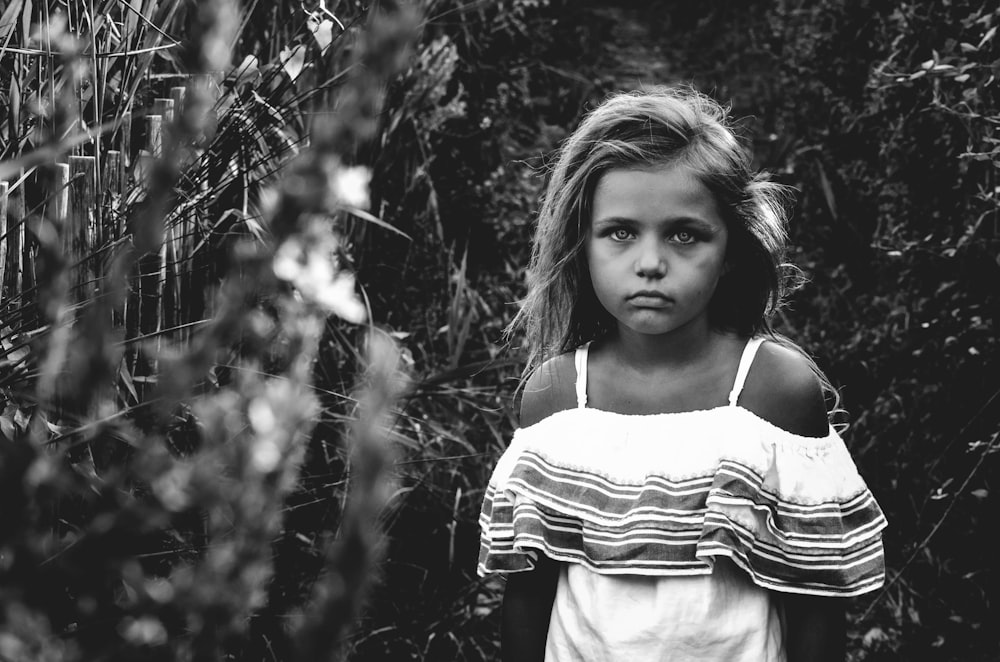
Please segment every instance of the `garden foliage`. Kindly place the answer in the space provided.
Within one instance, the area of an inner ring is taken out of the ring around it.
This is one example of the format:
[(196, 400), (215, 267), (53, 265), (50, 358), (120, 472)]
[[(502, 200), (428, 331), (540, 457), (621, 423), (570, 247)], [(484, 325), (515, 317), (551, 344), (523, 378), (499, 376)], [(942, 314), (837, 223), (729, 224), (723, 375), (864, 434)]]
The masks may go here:
[[(0, 550), (0, 657), (12, 660), (184, 659), (211, 660), (266, 651), (288, 660), (337, 657), (360, 609), (378, 550), (377, 521), (391, 486), (386, 477), (388, 417), (407, 380), (394, 341), (374, 329), (352, 344), (353, 382), (341, 454), (351, 465), (336, 541), (313, 531), (318, 567), (270, 638), (257, 627), (275, 577), (274, 543), (283, 533), (288, 499), (297, 491), (312, 429), (320, 413), (312, 373), (325, 321), (363, 322), (368, 316), (342, 254), (344, 216), (366, 217), (368, 169), (353, 163), (355, 149), (373, 138), (386, 82), (402, 68), (420, 18), (412, 7), (354, 13), (350, 30), (329, 12), (306, 15), (274, 62), (261, 65), (250, 55), (234, 70), (229, 64), (241, 17), (233, 2), (215, 0), (184, 9), (175, 3), (67, 7), (13, 3), (4, 14), (4, 173), (12, 178), (3, 192), (12, 209), (4, 218), (3, 363)], [(168, 104), (158, 99), (133, 135), (145, 95), (164, 94), (157, 76), (186, 83)], [(196, 38), (183, 44), (173, 38), (185, 25)], [(309, 114), (336, 105), (337, 114)]]
[[(809, 278), (777, 319), (780, 329), (809, 350), (841, 391), (849, 422), (845, 437), (888, 517), (889, 582), (883, 592), (851, 602), (852, 660), (983, 660), (996, 658), (997, 563), (981, 536), (996, 500), (1000, 383), (997, 377), (999, 140), (997, 9), (986, 2), (886, 0), (652, 2), (632, 9), (550, 0), (382, 2), (378, 13), (352, 1), (300, 5), (227, 2), (36, 3), (13, 0), (0, 17), (0, 179), (8, 183), (0, 319), (0, 656), (11, 659), (222, 659), (493, 660), (497, 657), (501, 583), (474, 577), (479, 507), (489, 472), (516, 424), (513, 396), (522, 356), (501, 337), (522, 289), (532, 219), (548, 155), (588, 106), (622, 83), (604, 59), (618, 19), (638, 15), (671, 63), (675, 82), (692, 82), (744, 114), (760, 165), (797, 190), (791, 258)], [(96, 198), (91, 212), (60, 204), (63, 187), (76, 196), (91, 166)], [(372, 336), (350, 322), (364, 319), (384, 330)], [(406, 372), (415, 378), (398, 407)], [(369, 604), (353, 629), (368, 584)]]
[(891, 565), (887, 589), (865, 610), (864, 643), (874, 659), (994, 659), (1000, 649), (990, 625), (998, 615), (998, 565), (984, 538), (973, 544), (996, 505), (997, 454), (1000, 430), (1000, 397), (998, 324), (1000, 269), (1000, 137), (996, 133), (1000, 118), (1000, 10), (985, 2), (825, 2), (805, 4), (782, 2), (771, 10), (765, 38), (776, 58), (776, 132), (792, 140), (783, 163), (787, 178), (800, 188), (796, 237), (807, 250), (802, 263), (812, 282), (796, 297), (790, 323), (804, 343), (821, 356), (853, 416), (848, 438), (891, 521), (887, 542)]

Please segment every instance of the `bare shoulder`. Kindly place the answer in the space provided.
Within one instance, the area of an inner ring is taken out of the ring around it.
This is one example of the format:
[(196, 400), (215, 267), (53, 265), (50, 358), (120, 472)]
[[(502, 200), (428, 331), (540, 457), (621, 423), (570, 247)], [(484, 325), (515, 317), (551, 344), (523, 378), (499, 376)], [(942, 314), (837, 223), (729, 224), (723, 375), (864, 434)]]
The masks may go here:
[(528, 378), (522, 394), (520, 409), (520, 427), (527, 427), (559, 411), (576, 407), (575, 387), (576, 373), (573, 353), (566, 353), (550, 359), (537, 368)]
[(828, 431), (828, 422), (826, 404), (820, 380), (812, 368), (809, 360), (803, 353), (768, 340), (759, 349), (749, 372), (744, 390), (740, 398), (740, 405), (776, 426), (797, 435), (813, 437), (824, 437)]

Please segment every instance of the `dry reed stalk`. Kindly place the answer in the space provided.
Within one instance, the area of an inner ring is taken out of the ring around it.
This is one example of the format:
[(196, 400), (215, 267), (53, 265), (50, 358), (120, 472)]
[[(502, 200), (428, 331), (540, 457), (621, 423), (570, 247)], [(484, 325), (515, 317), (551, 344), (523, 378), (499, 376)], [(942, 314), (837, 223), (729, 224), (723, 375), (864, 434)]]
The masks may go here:
[[(160, 355), (162, 348), (163, 335), (161, 332), (172, 327), (173, 307), (168, 299), (171, 295), (170, 288), (173, 280), (171, 275), (173, 268), (172, 244), (169, 228), (165, 228), (162, 244), (159, 251), (159, 266), (157, 278), (157, 311), (155, 349), (155, 354)], [(154, 359), (152, 369), (155, 375), (157, 367)]]
[[(123, 180), (124, 175), (121, 154), (120, 150), (108, 150), (105, 154), (102, 162), (103, 170), (101, 180), (101, 190), (98, 195), (102, 212), (102, 225), (104, 229), (105, 239), (107, 246), (113, 244), (122, 238), (124, 234), (123, 214), (119, 211), (122, 202)], [(125, 324), (125, 307), (128, 301), (128, 296), (123, 296), (120, 306), (113, 307), (112, 311), (113, 327), (122, 328)], [(108, 259), (113, 263), (115, 252), (111, 252)]]
[(153, 115), (162, 117), (162, 125), (168, 127), (173, 124), (175, 116), (175, 103), (173, 98), (155, 98), (153, 105)]
[[(219, 298), (216, 317), (183, 359), (190, 378), (199, 381), (225, 351), (251, 334), (246, 330), (264, 316), (251, 308), (260, 294), (276, 298), (288, 364), (275, 379), (260, 376), (270, 348), (258, 340), (260, 347), (247, 349), (232, 386), (223, 386), (202, 402), (217, 425), (205, 438), (206, 454), (191, 458), (227, 461), (236, 479), (225, 485), (211, 462), (202, 464), (204, 493), (216, 499), (197, 503), (211, 511), (207, 528), (211, 542), (177, 592), (191, 599), (191, 628), (198, 650), (187, 659), (219, 660), (224, 643), (240, 632), (258, 604), (270, 570), (271, 542), (281, 529), (284, 500), (295, 486), (307, 435), (318, 417), (310, 384), (326, 309), (315, 303), (304, 304), (281, 289), (275, 297), (275, 267), (268, 247), (259, 242), (251, 246), (237, 245), (235, 265)], [(104, 297), (139, 255), (138, 306), (132, 306), (130, 338), (161, 330), (171, 323), (169, 297), (173, 292), (172, 321), (182, 321), (177, 245), (194, 247), (198, 204), (183, 212), (161, 233), (163, 212), (171, 204), (175, 180), (154, 190), (147, 182), (138, 182), (152, 202), (138, 198), (131, 227), (138, 250), (119, 254), (102, 282), (96, 260), (84, 260), (121, 235), (123, 230), (97, 232), (108, 191), (127, 191), (111, 155), (117, 152), (120, 165), (129, 163), (130, 102), (152, 55), (119, 78), (119, 96), (124, 99), (124, 121), (113, 143), (123, 148), (103, 153), (101, 143), (88, 147), (95, 156), (73, 156), (69, 164), (68, 216), (64, 235), (73, 248), (65, 253), (79, 263), (75, 296), (85, 300), (90, 283), (100, 282), (102, 296), (89, 301), (77, 326), (71, 326), (67, 306), (59, 307), (40, 393), (62, 395), (53, 377), (60, 373), (62, 352), (69, 356), (66, 409), (88, 425), (96, 419), (94, 404), (105, 396), (105, 388), (90, 389), (86, 378), (104, 386), (118, 374), (106, 343), (112, 316), (106, 314), (121, 293)], [(355, 465), (358, 470), (344, 542), (350, 549), (347, 557), (331, 552), (328, 578), (349, 577), (351, 590), (320, 604), (345, 620), (319, 624), (340, 635), (350, 629), (376, 557), (378, 513), (385, 502), (386, 420), (401, 384), (393, 348), (371, 352), (370, 394), (356, 428)], [(329, 186), (359, 143), (370, 137), (386, 77), (401, 65), (405, 39), (397, 37), (380, 43), (388, 49), (368, 48), (366, 64), (372, 66), (344, 99), (344, 123), (318, 127), (316, 156), (292, 176), (316, 175), (317, 189), (303, 192), (309, 203), (282, 217), (281, 237), (308, 238), (309, 225), (321, 217), (323, 237), (333, 236), (330, 225), (338, 204)], [(158, 12), (157, 0), (127, 0), (104, 16), (122, 16), (125, 49), (149, 46), (162, 40), (146, 17)], [(232, 35), (225, 23), (237, 17), (233, 0), (202, 2), (218, 15), (207, 26), (216, 43), (202, 58), (205, 71), (226, 67)], [(148, 154), (171, 158), (171, 132), (162, 134), (168, 109), (164, 103), (147, 121)], [(211, 107), (213, 93), (193, 87), (186, 92), (170, 91), (175, 126), (183, 123), (191, 106)], [(91, 29), (103, 13), (87, 6), (71, 17), (77, 33)], [(188, 137), (212, 132), (205, 117), (192, 119)], [(155, 366), (136, 365), (137, 381), (156, 379)], [(191, 383), (186, 390), (164, 391), (171, 406), (191, 393)], [(90, 89), (108, 74), (93, 63)], [(193, 260), (187, 270), (188, 294), (194, 294)], [(153, 434), (141, 443), (143, 452), (158, 441)], [(267, 408), (275, 419), (273, 426), (261, 412)], [(330, 656), (330, 649), (320, 649), (318, 659)], [(209, 189), (207, 176), (198, 185)]]
[(118, 150), (109, 150), (104, 154), (102, 181), (101, 202), (104, 212), (103, 217), (109, 241), (115, 241), (121, 238), (124, 232), (123, 215), (116, 211), (121, 203), (121, 199), (124, 188), (122, 153)]
[[(171, 225), (165, 224), (161, 247), (159, 253), (160, 258), (157, 288), (157, 300), (159, 304), (157, 323), (156, 353), (160, 354), (163, 338), (159, 332), (165, 329), (173, 328), (181, 318), (177, 316), (174, 303), (176, 299), (176, 258)], [(153, 129), (159, 136), (159, 152), (150, 147), (150, 151), (154, 158), (158, 156), (172, 161), (177, 158), (175, 121), (176, 117), (174, 98), (154, 98), (152, 118), (161, 117), (159, 129)], [(156, 372), (156, 367), (154, 362), (152, 371)]]
[(147, 144), (146, 148), (151, 158), (159, 158), (163, 152), (163, 117), (158, 114), (146, 116), (146, 136)]
[[(70, 167), (68, 163), (55, 163), (54, 192), (54, 202), (53, 213), (54, 217), (64, 224), (69, 215), (70, 203)], [(63, 235), (63, 242), (64, 250), (69, 247), (65, 245), (66, 234), (64, 230)]]
[(128, 181), (128, 173), (130, 172), (132, 164), (131, 153), (131, 137), (132, 113), (126, 109), (121, 115), (117, 131), (118, 133), (120, 147), (119, 150), (122, 156), (122, 164), (125, 174), (124, 184)]
[(97, 282), (100, 270), (96, 259), (97, 236), (95, 208), (97, 204), (96, 195), (96, 160), (90, 156), (69, 156), (70, 194), (69, 215), (66, 229), (69, 263), (77, 265), (72, 286), (72, 298), (78, 302), (85, 301), (89, 298), (91, 289)]
[(7, 249), (8, 243), (6, 236), (7, 228), (7, 216), (9, 189), (9, 183), (5, 181), (0, 181), (0, 290), (2, 290), (6, 268)]
[(139, 167), (141, 180), (135, 183), (145, 192), (146, 201), (153, 204), (134, 219), (138, 226), (132, 228), (133, 235), (139, 254), (136, 264), (138, 268), (136, 291), (137, 301), (134, 309), (137, 316), (136, 333), (141, 336), (156, 336), (155, 351), (147, 351), (141, 346), (136, 348), (137, 354), (133, 380), (144, 385), (155, 381), (158, 368), (156, 354), (161, 348), (158, 332), (162, 329), (161, 306), (163, 271), (162, 259), (162, 211), (159, 207), (162, 198), (168, 192), (153, 188), (152, 174), (157, 160), (163, 156), (163, 116), (150, 114), (145, 117), (146, 139), (145, 153), (139, 153)]
[(175, 86), (170, 88), (170, 97), (173, 102), (173, 110), (176, 118), (182, 117), (185, 113), (184, 104), (187, 87), (183, 86)]
[(161, 300), (163, 325), (168, 329), (174, 328), (184, 320), (182, 316), (178, 299), (178, 278), (176, 244), (174, 237), (177, 228), (169, 225), (165, 230), (163, 253), (163, 280), (162, 293), (163, 299)]
[(15, 224), (13, 228), (8, 225), (9, 256), (11, 260), (12, 291), (16, 297), (22, 297), (27, 281), (25, 272), (26, 266), (24, 258), (26, 251), (25, 218), (25, 209), (23, 183), (24, 179), (24, 173), (22, 169), (20, 179), (22, 184), (13, 188), (8, 193), (8, 217)]

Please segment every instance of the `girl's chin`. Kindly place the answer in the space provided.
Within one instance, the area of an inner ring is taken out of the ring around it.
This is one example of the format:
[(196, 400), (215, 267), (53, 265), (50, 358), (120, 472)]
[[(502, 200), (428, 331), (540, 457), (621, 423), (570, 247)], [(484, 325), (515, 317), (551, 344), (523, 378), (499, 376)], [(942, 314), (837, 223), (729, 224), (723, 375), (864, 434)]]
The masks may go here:
[[(697, 318), (680, 317), (675, 314), (668, 314), (661, 310), (644, 310), (635, 315), (635, 313), (617, 318), (617, 323), (620, 330), (649, 336), (662, 336), (697, 327)], [(703, 327), (708, 330), (707, 323)]]

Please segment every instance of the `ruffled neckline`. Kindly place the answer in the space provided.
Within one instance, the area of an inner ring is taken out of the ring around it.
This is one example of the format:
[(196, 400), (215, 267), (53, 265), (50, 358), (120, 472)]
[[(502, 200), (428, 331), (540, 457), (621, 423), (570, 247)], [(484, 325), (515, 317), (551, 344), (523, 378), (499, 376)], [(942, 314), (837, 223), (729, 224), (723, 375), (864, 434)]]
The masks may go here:
[(787, 431), (739, 404), (735, 405), (724, 404), (713, 407), (675, 412), (666, 412), (642, 414), (632, 414), (591, 407), (573, 407), (555, 412), (529, 426), (518, 428), (514, 434), (533, 434), (532, 430), (543, 429), (538, 426), (549, 426), (559, 419), (571, 419), (577, 417), (589, 417), (613, 419), (628, 422), (634, 422), (638, 425), (652, 424), (657, 425), (664, 421), (680, 421), (718, 414), (741, 416), (746, 418), (770, 433), (789, 440), (800, 440), (805, 443), (816, 444), (821, 442), (836, 443), (841, 441), (838, 431), (830, 424), (826, 435), (822, 437), (815, 437), (800, 435)]
[(816, 595), (857, 595), (880, 587), (885, 576), (881, 537), (886, 520), (836, 431), (831, 426), (826, 437), (806, 437), (785, 431), (743, 407), (730, 405), (706, 409), (652, 414), (626, 414), (587, 407), (562, 410), (517, 431), (493, 473), (484, 498), (479, 573), (531, 570), (539, 553), (564, 562), (579, 563), (600, 574), (634, 574), (656, 576), (711, 574), (715, 558), (728, 557), (763, 588)]

